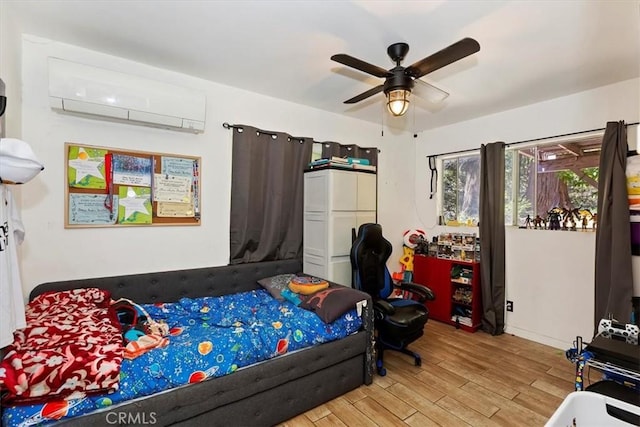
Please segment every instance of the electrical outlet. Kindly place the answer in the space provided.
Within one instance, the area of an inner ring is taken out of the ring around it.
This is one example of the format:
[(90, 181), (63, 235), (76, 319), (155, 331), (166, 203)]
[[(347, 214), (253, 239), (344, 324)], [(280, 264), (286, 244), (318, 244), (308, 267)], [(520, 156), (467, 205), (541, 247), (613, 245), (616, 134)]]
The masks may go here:
[(506, 301), (506, 310), (509, 312), (513, 312), (513, 301)]

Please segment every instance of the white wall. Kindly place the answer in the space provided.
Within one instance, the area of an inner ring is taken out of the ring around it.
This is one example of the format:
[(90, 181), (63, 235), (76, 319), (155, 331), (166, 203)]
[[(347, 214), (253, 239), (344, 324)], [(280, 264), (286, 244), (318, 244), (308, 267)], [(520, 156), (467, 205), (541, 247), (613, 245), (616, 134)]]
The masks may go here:
[[(329, 140), (380, 148), (380, 223), (406, 223), (404, 210), (386, 210), (384, 206), (413, 206), (413, 179), (404, 191), (386, 190), (405, 176), (404, 171), (394, 167), (396, 160), (411, 158), (414, 141), (404, 141), (401, 136), (387, 135), (381, 139), (379, 126), (286, 102), (73, 46), (26, 35), (22, 42), (22, 138), (30, 143), (39, 158), (45, 165), (45, 170), (35, 179), (22, 188), (23, 197), (22, 214), (27, 230), (22, 256), (23, 288), (26, 293), (39, 283), (47, 281), (223, 265), (228, 264), (231, 160), (231, 132), (222, 127), (223, 122), (249, 124), (266, 130), (283, 131), (298, 136), (310, 136), (319, 141)], [(128, 227), (79, 229), (64, 229), (64, 142), (198, 156), (202, 156), (202, 226)], [(207, 126), (204, 135), (195, 135), (126, 124), (106, 122), (58, 114), (48, 107), (47, 56), (52, 56), (142, 76), (204, 91), (207, 97)]]
[[(506, 328), (507, 332), (560, 348), (567, 349), (578, 334), (589, 340), (592, 336), (593, 316), (595, 233), (520, 230), (508, 227), (506, 231), (506, 298), (514, 302), (514, 312), (506, 314)], [(479, 148), (481, 144), (502, 141), (507, 143), (604, 127), (607, 121), (624, 120), (629, 123), (638, 121), (640, 115), (638, 97), (639, 78), (588, 91), (433, 130), (420, 135), (416, 153), (416, 201), (417, 221), (430, 231), (429, 236), (439, 233), (442, 227), (437, 226), (436, 199), (430, 200), (425, 196), (429, 188), (427, 155), (472, 148)], [(640, 278), (637, 274), (634, 278), (635, 294), (640, 294)], [(638, 271), (638, 257), (634, 257), (634, 269)], [(635, 146), (635, 136), (631, 135), (631, 145)], [(635, 128), (629, 128), (631, 134), (637, 134)]]
[[(380, 134), (380, 126), (354, 120), (96, 52), (30, 36), (23, 38), (0, 4), (0, 75), (6, 83), (10, 101), (7, 113), (7, 136), (20, 137), (30, 142), (46, 169), (34, 180), (16, 191), (22, 194), (22, 214), (28, 232), (21, 256), (24, 290), (28, 293), (36, 284), (47, 281), (219, 265), (228, 263), (230, 190), (231, 134), (221, 126), (221, 122), (240, 123), (293, 134), (380, 148), (378, 220), (395, 249), (389, 262), (390, 270), (397, 270), (402, 249), (402, 234), (407, 228), (424, 228), (431, 236), (438, 233), (435, 199), (428, 200), (429, 180), (426, 155), (474, 147), (497, 140), (509, 142), (602, 127), (609, 120), (638, 121), (638, 79), (422, 133), (415, 139), (409, 134), (386, 131), (383, 138)], [(203, 161), (203, 217), (201, 226), (64, 230), (64, 143), (68, 141), (78, 143), (201, 156)], [(590, 337), (593, 285), (594, 235), (577, 233), (531, 232), (507, 229), (507, 298), (515, 301), (515, 311), (507, 316), (507, 331), (565, 349), (577, 334)], [(56, 56), (135, 74), (205, 91), (207, 95), (207, 130), (202, 136), (58, 115), (48, 108), (46, 56)], [(640, 257), (634, 257), (634, 285), (640, 294)], [(226, 100), (218, 106), (217, 99)]]
[(8, 137), (17, 135), (20, 130), (20, 88), (19, 82), (20, 69), (20, 38), (15, 20), (10, 19), (6, 10), (5, 2), (0, 2), (0, 77), (4, 82), (6, 86), (5, 91), (8, 99), (7, 106), (4, 116), (5, 120), (5, 135)]

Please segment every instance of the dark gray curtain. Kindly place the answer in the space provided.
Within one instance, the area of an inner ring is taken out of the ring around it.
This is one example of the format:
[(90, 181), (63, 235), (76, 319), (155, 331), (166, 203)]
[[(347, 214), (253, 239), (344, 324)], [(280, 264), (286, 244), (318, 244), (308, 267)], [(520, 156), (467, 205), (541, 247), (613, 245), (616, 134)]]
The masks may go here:
[(498, 335), (504, 333), (505, 283), (505, 237), (504, 214), (505, 172), (505, 145), (502, 141), (480, 146), (481, 162), (479, 221), (482, 301), (483, 305), (482, 326), (484, 331), (493, 335)]
[(371, 165), (377, 166), (378, 153), (378, 149), (374, 147), (360, 147), (356, 145), (345, 145), (334, 142), (322, 142), (322, 158), (329, 158), (333, 156), (346, 158), (347, 157), (351, 157), (368, 159)]
[(237, 125), (232, 128), (233, 140), (230, 234), (230, 263), (234, 264), (298, 258), (302, 258), (303, 222), (303, 172), (310, 162), (313, 142), (310, 138), (295, 138), (283, 133), (262, 131), (251, 126)]
[(595, 299), (594, 328), (596, 332), (600, 320), (611, 315), (620, 322), (628, 323), (632, 309), (631, 300), (633, 289), (630, 220), (626, 181), (627, 143), (626, 127), (623, 121), (607, 123), (603, 139), (600, 157), (598, 187), (598, 197), (595, 263)]

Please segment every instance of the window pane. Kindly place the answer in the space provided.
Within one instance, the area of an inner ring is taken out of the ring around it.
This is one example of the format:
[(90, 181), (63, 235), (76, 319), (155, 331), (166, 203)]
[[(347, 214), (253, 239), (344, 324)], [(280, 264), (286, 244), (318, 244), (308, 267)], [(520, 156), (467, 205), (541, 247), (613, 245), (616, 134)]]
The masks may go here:
[(517, 187), (517, 225), (525, 225), (527, 216), (534, 220), (537, 215), (546, 221), (548, 228), (551, 217), (560, 220), (560, 229), (592, 228), (592, 217), (597, 207), (598, 167), (602, 136), (591, 136), (583, 139), (541, 144), (531, 148), (517, 150), (518, 160), (518, 172), (514, 182)]
[(597, 185), (599, 173), (599, 167), (584, 168), (581, 172), (581, 177), (572, 171), (567, 171), (559, 172), (560, 177), (567, 185), (569, 198), (573, 208), (587, 209), (593, 212), (597, 210)]
[(457, 197), (458, 189), (457, 185), (458, 163), (457, 159), (443, 160), (443, 173), (442, 210), (442, 214), (446, 222), (447, 221), (457, 219)]
[(479, 215), (479, 198), (480, 176), (480, 155), (460, 157), (458, 160), (458, 215), (457, 220), (462, 223), (470, 222), (475, 225), (478, 221)]
[[(527, 216), (531, 219), (535, 219), (534, 204), (535, 202), (534, 197), (536, 193), (535, 188), (535, 156), (536, 150), (534, 146), (533, 148), (518, 150), (518, 180), (519, 178), (517, 193), (517, 225), (525, 224)], [(540, 215), (544, 218), (546, 215)]]
[(514, 191), (514, 170), (513, 166), (514, 152), (508, 149), (505, 153), (505, 225), (518, 225), (514, 223)]

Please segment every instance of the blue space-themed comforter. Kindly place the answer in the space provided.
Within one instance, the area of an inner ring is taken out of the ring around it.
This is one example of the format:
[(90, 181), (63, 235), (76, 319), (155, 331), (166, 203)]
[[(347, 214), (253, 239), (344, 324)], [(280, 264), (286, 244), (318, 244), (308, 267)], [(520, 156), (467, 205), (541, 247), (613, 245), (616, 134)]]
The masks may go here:
[(192, 299), (185, 298), (176, 303), (142, 305), (153, 319), (166, 321), (170, 329), (169, 346), (154, 349), (132, 360), (126, 360), (122, 363), (118, 390), (108, 395), (97, 395), (53, 401), (43, 404), (9, 407), (3, 408), (2, 426), (25, 426), (42, 424), (79, 415), (139, 397), (153, 394), (168, 389), (232, 373), (241, 368), (280, 355), (317, 344), (339, 339), (356, 332), (361, 327), (361, 320), (352, 309), (331, 324), (326, 324), (314, 313), (300, 308), (286, 301), (282, 302), (275, 300), (266, 290), (257, 290), (238, 294)]

